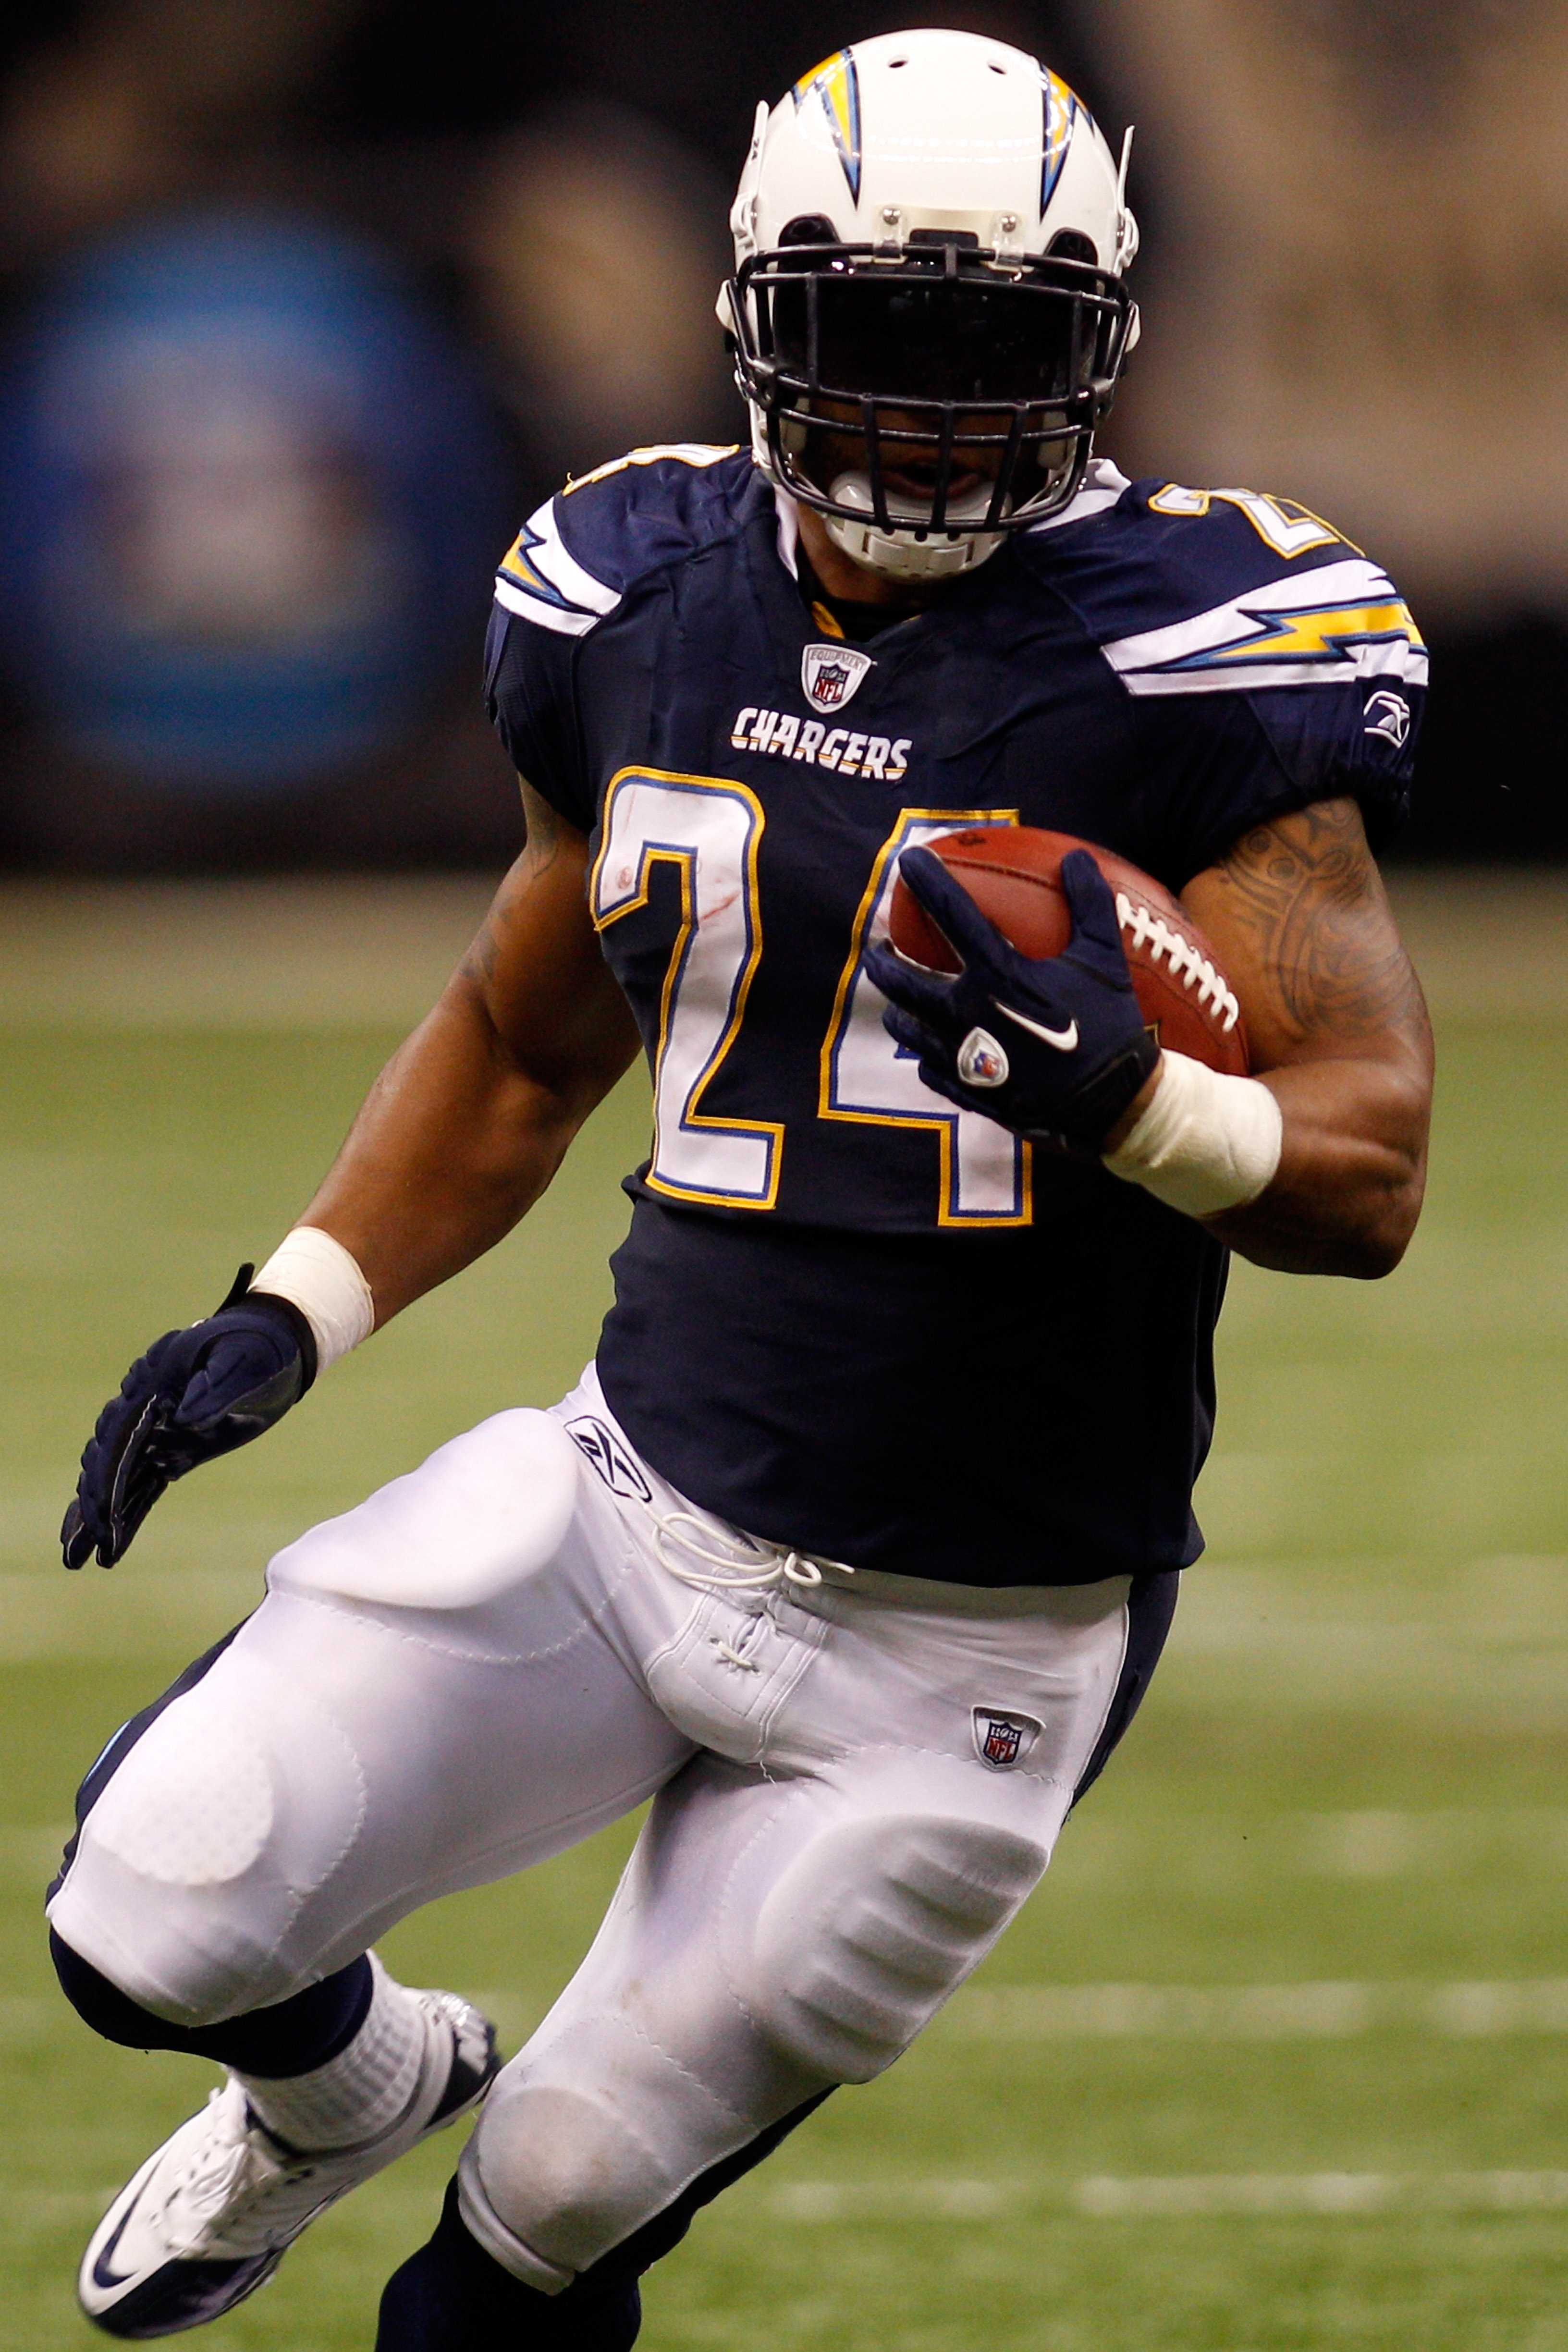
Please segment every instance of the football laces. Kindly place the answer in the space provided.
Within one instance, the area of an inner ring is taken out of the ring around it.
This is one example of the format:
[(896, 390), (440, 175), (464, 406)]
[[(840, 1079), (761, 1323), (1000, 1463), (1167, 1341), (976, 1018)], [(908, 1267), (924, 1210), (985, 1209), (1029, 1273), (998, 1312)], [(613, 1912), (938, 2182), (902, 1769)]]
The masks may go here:
[(1199, 1004), (1213, 1007), (1224, 1033), (1229, 1034), (1240, 1018), (1240, 1003), (1211, 961), (1190, 940), (1146, 907), (1133, 902), (1124, 891), (1118, 890), (1115, 902), (1120, 927), (1136, 950), (1148, 946), (1152, 961), (1158, 964), (1163, 955), (1173, 975), (1180, 979), (1184, 988), (1195, 988)]

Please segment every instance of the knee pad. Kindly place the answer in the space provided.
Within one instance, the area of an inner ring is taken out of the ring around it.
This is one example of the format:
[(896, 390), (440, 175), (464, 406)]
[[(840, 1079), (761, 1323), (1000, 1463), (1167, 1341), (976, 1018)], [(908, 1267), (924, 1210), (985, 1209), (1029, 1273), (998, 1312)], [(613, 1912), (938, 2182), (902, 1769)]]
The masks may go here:
[(542, 2084), (523, 2088), (494, 2116), (485, 2116), (484, 2147), (477, 2130), (465, 2150), (459, 2169), (459, 2196), (463, 2220), (480, 2244), (515, 2277), (555, 2295), (644, 2220), (649, 2178), (662, 2171), (651, 2151), (629, 2139), (621, 2119), (592, 2095)]
[(1048, 1857), (1045, 1847), (1010, 1831), (953, 1816), (868, 1816), (825, 1830), (800, 1852), (771, 1891), (757, 1917), (747, 1999), (763, 2030), (795, 2061), (830, 2082), (868, 2082), (900, 2054), (987, 1950), (1043, 1873)]
[(109, 1779), (81, 1824), (74, 1858), (47, 1909), (52, 1926), (68, 1945), (140, 2007), (177, 2026), (206, 2027), (291, 1995), (312, 1972), (286, 1956), (288, 1932), (307, 1897), (323, 1884), (352, 1847), (365, 1810), (363, 1774), (345, 1737), (317, 1702), (249, 1653), (242, 1639), (202, 1682), (160, 1714)]
[(460, 2175), (464, 2219), (486, 2249), (516, 2276), (553, 2294), (674, 2202), (690, 2179), (752, 2137), (754, 2126), (626, 2018), (596, 2016), (553, 2043), (538, 2037), (497, 2079), (465, 2154)]

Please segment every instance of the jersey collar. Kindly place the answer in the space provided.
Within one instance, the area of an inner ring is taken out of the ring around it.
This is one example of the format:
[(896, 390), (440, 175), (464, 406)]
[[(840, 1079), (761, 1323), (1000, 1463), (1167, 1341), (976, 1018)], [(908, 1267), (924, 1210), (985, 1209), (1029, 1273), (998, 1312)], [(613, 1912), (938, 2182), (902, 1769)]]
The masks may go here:
[(1110, 459), (1093, 459), (1088, 467), (1080, 489), (1062, 510), (1029, 527), (1023, 535), (1030, 538), (1084, 521), (1114, 507), (1132, 484)]
[(777, 510), (777, 551), (780, 562), (792, 579), (798, 582), (799, 504), (789, 491), (764, 475), (772, 489)]

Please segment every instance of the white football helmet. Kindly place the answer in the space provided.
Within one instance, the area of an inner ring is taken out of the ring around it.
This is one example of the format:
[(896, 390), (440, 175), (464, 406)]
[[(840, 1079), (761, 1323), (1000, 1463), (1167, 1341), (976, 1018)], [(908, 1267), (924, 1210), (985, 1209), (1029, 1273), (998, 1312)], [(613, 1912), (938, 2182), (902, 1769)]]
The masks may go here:
[(737, 381), (751, 410), (755, 458), (777, 484), (823, 514), (834, 541), (857, 562), (899, 577), (942, 577), (982, 562), (1009, 532), (1058, 509), (1075, 494), (1137, 329), (1137, 312), (1121, 280), (1138, 247), (1138, 228), (1124, 199), (1130, 134), (1120, 164), (1084, 106), (1057, 76), (1022, 51), (970, 33), (926, 30), (872, 38), (830, 56), (772, 110), (762, 103), (731, 217), (738, 265), (718, 307), (735, 344)]

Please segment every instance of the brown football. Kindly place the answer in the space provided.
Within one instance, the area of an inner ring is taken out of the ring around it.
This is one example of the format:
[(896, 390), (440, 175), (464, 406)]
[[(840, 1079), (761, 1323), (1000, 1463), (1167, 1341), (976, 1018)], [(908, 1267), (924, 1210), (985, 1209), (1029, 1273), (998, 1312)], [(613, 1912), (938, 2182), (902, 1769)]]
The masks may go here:
[[(1059, 954), (1069, 943), (1072, 919), (1058, 878), (1062, 860), (1072, 849), (1089, 849), (1115, 895), (1123, 946), (1144, 1018), (1161, 1044), (1228, 1075), (1247, 1075), (1250, 1064), (1241, 1008), (1204, 935), (1177, 900), (1154, 878), (1096, 844), (1045, 829), (994, 825), (956, 831), (926, 843), (1015, 948), (1034, 959)], [(889, 937), (896, 950), (915, 965), (950, 974), (960, 969), (955, 952), (900, 877), (889, 907)]]

